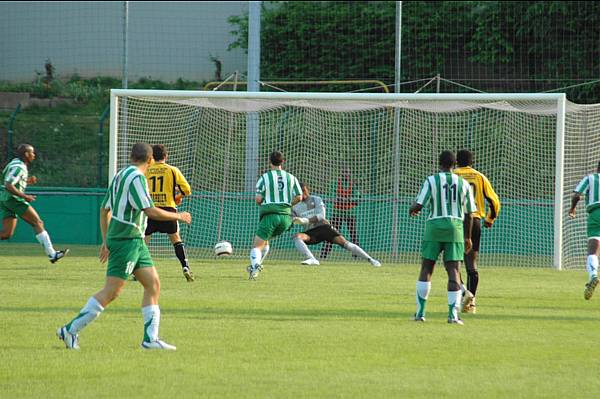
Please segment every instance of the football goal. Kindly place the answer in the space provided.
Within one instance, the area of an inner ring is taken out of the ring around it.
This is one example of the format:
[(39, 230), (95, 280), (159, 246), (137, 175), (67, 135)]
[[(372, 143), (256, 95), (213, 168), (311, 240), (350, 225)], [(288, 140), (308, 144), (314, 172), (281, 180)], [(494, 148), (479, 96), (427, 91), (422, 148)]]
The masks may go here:
[[(192, 212), (193, 224), (179, 226), (191, 258), (213, 257), (212, 247), (219, 240), (232, 242), (235, 256), (246, 259), (258, 221), (258, 208), (254, 201), (256, 180), (268, 167), (268, 154), (274, 150), (282, 151), (286, 159), (284, 168), (310, 186), (313, 194), (322, 197), (327, 207), (327, 216), (348, 240), (355, 241), (369, 253), (386, 263), (418, 263), (427, 211), (417, 218), (409, 217), (408, 210), (425, 178), (438, 170), (437, 159), (442, 150), (470, 149), (474, 155), (474, 167), (486, 175), (499, 195), (502, 206), (499, 217), (492, 229), (483, 229), (480, 253), (480, 265), (530, 266), (564, 268), (584, 266), (586, 252), (585, 213), (583, 203), (579, 205), (577, 219), (570, 220), (567, 215), (572, 189), (583, 176), (594, 171), (600, 158), (600, 106), (582, 106), (568, 102), (564, 94), (362, 94), (340, 93), (271, 93), (134, 90), (111, 90), (111, 109), (109, 178), (128, 163), (129, 152), (133, 143), (165, 144), (169, 154), (168, 162), (178, 167), (191, 184), (194, 195), (184, 200), (180, 208)], [(295, 251), (291, 237), (299, 228), (295, 227), (271, 242), (270, 258), (302, 261)], [(151, 249), (155, 255), (173, 256), (168, 239), (159, 234), (154, 236)], [(326, 259), (352, 261), (348, 252), (334, 246)], [(323, 248), (320, 244), (309, 247), (318, 258)]]

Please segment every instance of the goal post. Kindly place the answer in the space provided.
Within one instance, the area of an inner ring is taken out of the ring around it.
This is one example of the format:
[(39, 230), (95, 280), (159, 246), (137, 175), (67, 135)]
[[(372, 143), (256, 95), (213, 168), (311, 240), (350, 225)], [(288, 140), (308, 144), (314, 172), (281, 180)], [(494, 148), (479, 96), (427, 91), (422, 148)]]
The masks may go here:
[[(128, 150), (134, 142), (162, 143), (167, 146), (171, 163), (180, 168), (192, 185), (193, 196), (182, 207), (192, 212), (194, 220), (191, 226), (181, 226), (191, 257), (212, 256), (211, 246), (222, 238), (233, 243), (235, 256), (246, 259), (258, 220), (258, 213), (248, 181), (255, 181), (268, 166), (266, 161), (269, 151), (280, 149), (286, 158), (285, 168), (310, 186), (326, 202), (328, 218), (336, 217), (342, 234), (349, 240), (356, 239), (363, 248), (386, 262), (418, 263), (425, 217), (409, 218), (407, 211), (425, 177), (437, 171), (437, 157), (442, 150), (472, 149), (474, 156), (474, 166), (488, 177), (500, 197), (502, 208), (497, 223), (483, 232), (480, 264), (565, 268), (565, 257), (570, 258), (567, 267), (579, 267), (578, 240), (584, 239), (585, 219), (581, 210), (578, 221), (565, 223), (566, 203), (576, 176), (591, 172), (592, 158), (577, 155), (578, 148), (569, 149), (570, 140), (581, 140), (588, 132), (588, 122), (600, 111), (596, 106), (580, 106), (568, 102), (564, 94), (546, 93), (507, 94), (299, 93), (189, 91), (112, 89), (111, 96), (110, 150), (109, 178), (128, 162)], [(344, 169), (349, 169), (359, 193), (353, 215), (356, 225), (354, 229), (341, 219), (342, 212), (336, 210), (336, 191), (332, 188)], [(300, 260), (290, 241), (295, 230), (286, 233), (272, 243), (273, 252), (269, 257)], [(259, 128), (258, 148), (247, 151), (249, 138), (246, 132), (253, 117)], [(152, 250), (155, 254), (171, 256), (168, 241), (153, 238)], [(330, 259), (351, 261), (349, 255), (339, 248), (332, 251)], [(578, 169), (565, 182), (565, 170), (575, 158)], [(317, 257), (322, 245), (309, 247)], [(565, 255), (565, 240), (572, 244)]]

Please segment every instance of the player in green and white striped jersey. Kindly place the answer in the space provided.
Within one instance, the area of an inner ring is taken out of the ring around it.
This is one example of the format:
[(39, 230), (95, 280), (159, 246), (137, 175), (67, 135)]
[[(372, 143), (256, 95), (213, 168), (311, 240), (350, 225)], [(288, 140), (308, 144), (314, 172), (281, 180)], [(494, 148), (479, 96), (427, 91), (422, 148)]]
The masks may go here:
[(25, 194), (27, 184), (33, 184), (37, 182), (36, 176), (28, 177), (28, 165), (35, 159), (36, 155), (34, 148), (29, 144), (20, 144), (17, 149), (18, 157), (10, 161), (5, 167), (2, 173), (2, 186), (0, 189), (0, 216), (2, 219), (2, 230), (0, 233), (0, 239), (5, 240), (9, 239), (13, 236), (17, 222), (17, 215), (33, 227), (38, 241), (43, 247), (51, 263), (54, 263), (66, 255), (70, 249), (60, 250), (55, 250), (43, 222), (34, 208), (29, 203), (35, 201), (36, 197), (31, 195)]
[(430, 210), (425, 227), (425, 232), (422, 247), (422, 262), (420, 274), (416, 286), (417, 311), (414, 317), (414, 321), (425, 321), (425, 307), (431, 287), (431, 278), (437, 258), (442, 251), (444, 252), (443, 260), (448, 276), (448, 323), (464, 324), (458, 315), (462, 292), (460, 282), (459, 263), (471, 249), (471, 241), (472, 213), (477, 211), (469, 182), (450, 171), (456, 162), (455, 154), (450, 151), (443, 151), (439, 157), (440, 172), (430, 176), (426, 179), (416, 200), (411, 207), (409, 211), (410, 216), (417, 216), (424, 206), (428, 205)]
[(302, 193), (298, 180), (291, 174), (283, 170), (284, 158), (282, 152), (274, 151), (269, 156), (271, 170), (263, 174), (259, 179), (256, 185), (256, 194), (255, 201), (260, 207), (260, 222), (253, 241), (253, 247), (250, 254), (251, 265), (247, 267), (250, 279), (255, 279), (262, 269), (261, 262), (268, 252), (269, 240), (278, 236), (288, 230), (292, 226), (291, 210), (292, 206), (301, 201)]
[(588, 214), (587, 222), (588, 252), (586, 267), (589, 276), (589, 280), (586, 284), (584, 290), (584, 299), (589, 300), (592, 296), (595, 289), (599, 282), (598, 273), (600, 246), (600, 161), (597, 167), (597, 172), (585, 176), (575, 187), (569, 211), (569, 216), (573, 219), (576, 215), (576, 206), (584, 193), (586, 196), (586, 210)]
[(119, 171), (112, 180), (102, 203), (100, 213), (100, 224), (103, 242), (99, 255), (102, 264), (108, 260), (107, 277), (103, 289), (93, 295), (75, 318), (57, 331), (57, 335), (65, 344), (68, 349), (79, 349), (78, 340), (78, 333), (91, 322), (97, 318), (107, 305), (116, 299), (124, 287), (128, 278), (132, 273), (144, 288), (142, 304), (142, 313), (144, 325), (142, 348), (173, 350), (177, 348), (166, 343), (159, 338), (160, 309), (158, 303), (160, 292), (160, 280), (147, 247), (143, 239), (147, 217), (157, 220), (191, 222), (191, 215), (186, 212), (176, 213), (167, 211), (154, 207), (144, 174), (152, 161), (152, 147), (145, 143), (138, 143), (133, 146), (130, 158), (131, 165)]

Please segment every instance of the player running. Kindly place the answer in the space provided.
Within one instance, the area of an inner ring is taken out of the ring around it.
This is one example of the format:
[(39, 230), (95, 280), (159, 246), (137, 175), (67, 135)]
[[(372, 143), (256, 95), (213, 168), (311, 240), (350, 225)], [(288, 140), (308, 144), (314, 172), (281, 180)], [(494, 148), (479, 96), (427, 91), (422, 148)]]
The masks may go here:
[(591, 173), (584, 177), (577, 185), (574, 190), (569, 211), (569, 216), (573, 219), (576, 215), (576, 207), (583, 194), (586, 194), (586, 210), (588, 214), (587, 221), (588, 251), (588, 255), (586, 264), (589, 280), (585, 285), (584, 294), (584, 299), (589, 300), (592, 296), (599, 282), (598, 273), (600, 246), (600, 163), (599, 161), (596, 173)]
[(103, 263), (108, 260), (105, 284), (103, 288), (91, 297), (75, 318), (57, 330), (56, 334), (65, 344), (67, 349), (79, 349), (79, 338), (78, 333), (101, 314), (109, 304), (119, 296), (132, 273), (144, 288), (141, 311), (144, 323), (142, 349), (176, 350), (176, 347), (159, 339), (160, 309), (158, 303), (160, 292), (160, 280), (147, 247), (143, 239), (147, 216), (157, 220), (191, 222), (191, 216), (188, 212), (172, 213), (155, 207), (150, 196), (144, 174), (152, 161), (152, 148), (147, 143), (135, 143), (132, 148), (130, 158), (131, 164), (118, 172), (112, 180), (101, 205), (100, 214), (100, 225), (103, 241), (98, 258)]
[(373, 258), (357, 245), (345, 239), (330, 223), (326, 218), (326, 209), (321, 198), (310, 194), (310, 188), (305, 184), (301, 182), (300, 186), (302, 190), (302, 201), (292, 208), (293, 223), (302, 225), (306, 228), (304, 232), (296, 234), (293, 240), (296, 248), (306, 259), (300, 263), (307, 265), (319, 265), (319, 261), (314, 256), (306, 245), (314, 245), (323, 242), (334, 243), (342, 247), (350, 252), (354, 255), (368, 261), (375, 267), (380, 267), (381, 263), (377, 260)]
[[(181, 196), (185, 196), (191, 195), (191, 187), (179, 169), (166, 163), (168, 156), (165, 146), (161, 144), (152, 145), (154, 162), (148, 169), (145, 175), (149, 183), (151, 197), (156, 207), (173, 213), (177, 213), (177, 206), (181, 201)], [(152, 234), (158, 232), (167, 234), (174, 248), (175, 254), (181, 265), (183, 274), (188, 282), (193, 282), (195, 279), (190, 267), (185, 250), (185, 245), (180, 236), (179, 231), (179, 225), (177, 221), (161, 221), (148, 218), (148, 224), (145, 231), (145, 239), (146, 245), (150, 243)], [(178, 190), (180, 196), (175, 195)]]
[(35, 201), (36, 197), (31, 195), (25, 194), (25, 190), (28, 184), (34, 184), (38, 181), (35, 176), (28, 176), (28, 166), (36, 157), (34, 147), (28, 144), (20, 144), (17, 149), (18, 157), (10, 161), (5, 167), (2, 173), (2, 186), (0, 189), (0, 215), (2, 218), (2, 230), (0, 233), (0, 240), (8, 240), (13, 236), (17, 223), (17, 215), (33, 227), (37, 239), (43, 247), (51, 263), (56, 262), (68, 254), (69, 249), (59, 250), (55, 250), (42, 220), (30, 202)]
[(263, 257), (262, 252), (269, 240), (280, 235), (292, 226), (291, 207), (302, 199), (300, 186), (297, 179), (291, 174), (283, 170), (284, 158), (282, 152), (274, 151), (269, 155), (270, 169), (260, 177), (256, 185), (255, 203), (260, 207), (260, 222), (253, 241), (253, 247), (250, 254), (251, 265), (247, 267), (250, 279), (256, 279), (262, 268), (261, 262)]

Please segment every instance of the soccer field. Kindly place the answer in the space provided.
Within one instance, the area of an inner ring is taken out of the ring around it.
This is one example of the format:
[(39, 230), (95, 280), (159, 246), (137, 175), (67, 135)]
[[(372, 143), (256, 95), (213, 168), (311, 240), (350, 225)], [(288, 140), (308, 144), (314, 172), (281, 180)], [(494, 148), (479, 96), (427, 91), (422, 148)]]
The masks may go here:
[(434, 275), (426, 323), (413, 322), (415, 286), (419, 265), (383, 265), (379, 270), (363, 262), (325, 263), (316, 268), (266, 259), (265, 269), (256, 281), (248, 281), (244, 262), (218, 259), (191, 262), (198, 281), (186, 284), (176, 260), (156, 260), (162, 282), (161, 309), (161, 337), (179, 348), (173, 353), (142, 351), (141, 286), (131, 281), (120, 298), (80, 335), (81, 351), (68, 351), (55, 335), (55, 329), (70, 320), (104, 281), (104, 268), (95, 257), (97, 248), (73, 247), (70, 255), (53, 266), (45, 259), (40, 246), (1, 243), (0, 248), (0, 309), (1, 333), (0, 398), (80, 397), (95, 398), (182, 398), (203, 397), (226, 398), (430, 398), (447, 397), (502, 398), (513, 397), (532, 398), (597, 397), (600, 386), (596, 373), (600, 364), (596, 342), (600, 325), (600, 292), (588, 302), (583, 300), (583, 287), (588, 275), (583, 271), (563, 271), (498, 267), (481, 268), (477, 315), (463, 315), (465, 326), (447, 325), (446, 273), (439, 265)]

